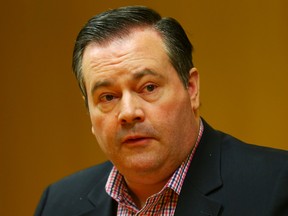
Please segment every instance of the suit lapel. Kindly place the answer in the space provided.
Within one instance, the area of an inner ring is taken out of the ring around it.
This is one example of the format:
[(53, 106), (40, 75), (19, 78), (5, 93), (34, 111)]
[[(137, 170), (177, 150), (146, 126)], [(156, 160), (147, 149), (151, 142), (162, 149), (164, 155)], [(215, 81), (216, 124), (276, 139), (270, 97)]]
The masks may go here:
[(97, 215), (106, 216), (112, 216), (116, 215), (117, 208), (117, 204), (106, 192), (105, 187), (108, 176), (112, 167), (112, 163), (108, 168), (108, 170), (105, 170), (105, 173), (103, 172), (102, 178), (98, 180), (98, 181), (86, 198), (82, 203), (77, 212), (74, 216), (93, 216)]
[(217, 216), (219, 213), (221, 209), (221, 205), (218, 203), (211, 200), (200, 192), (195, 188), (191, 191), (187, 192), (186, 196), (182, 194), (179, 198), (177, 207), (174, 215), (177, 216), (191, 216)]
[(221, 154), (220, 143), (220, 139), (216, 131), (214, 131), (203, 119), (204, 127), (204, 132), (189, 169), (182, 188), (179, 198), (175, 214), (175, 216), (189, 215), (202, 216), (207, 215), (214, 216), (218, 215), (221, 209), (221, 204), (218, 203), (209, 198), (209, 193), (216, 190), (222, 186), (222, 183), (220, 171), (220, 158)]
[[(117, 212), (117, 206), (116, 202), (109, 197), (104, 197), (106, 198), (98, 198), (97, 205), (92, 207), (93, 208), (87, 208), (82, 212), (79, 214), (76, 215), (78, 216), (93, 216), (97, 215), (106, 216), (112, 216), (117, 215), (116, 210)], [(101, 196), (100, 194), (99, 196)]]
[(91, 202), (95, 205), (95, 209), (90, 213), (85, 215), (86, 216), (98, 215), (109, 216), (116, 215), (117, 206), (116, 201), (115, 201), (106, 193), (105, 186), (107, 179), (108, 178), (102, 179), (103, 182), (101, 182), (97, 185), (95, 187), (90, 193), (88, 196)]

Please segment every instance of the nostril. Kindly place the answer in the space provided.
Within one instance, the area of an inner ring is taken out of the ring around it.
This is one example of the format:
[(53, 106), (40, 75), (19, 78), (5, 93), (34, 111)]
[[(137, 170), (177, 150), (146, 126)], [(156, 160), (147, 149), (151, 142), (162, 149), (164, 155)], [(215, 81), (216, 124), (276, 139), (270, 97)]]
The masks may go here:
[(134, 118), (134, 121), (141, 121), (142, 118), (141, 117), (138, 117)]
[(126, 126), (130, 125), (134, 125), (135, 123), (143, 121), (144, 120), (140, 117), (136, 117), (131, 119), (127, 119), (125, 118), (121, 119), (120, 123), (123, 125), (128, 125)]

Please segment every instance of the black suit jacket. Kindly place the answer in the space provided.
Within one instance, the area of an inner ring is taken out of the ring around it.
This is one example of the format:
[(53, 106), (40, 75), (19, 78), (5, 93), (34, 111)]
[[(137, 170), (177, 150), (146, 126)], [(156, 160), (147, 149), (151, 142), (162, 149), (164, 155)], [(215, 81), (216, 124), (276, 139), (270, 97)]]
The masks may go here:
[[(246, 144), (228, 135), (213, 129), (204, 121), (204, 133), (195, 154), (184, 182), (178, 202), (175, 214), (177, 216), (221, 216), (283, 216), (288, 216), (288, 155), (286, 151), (278, 150)], [(77, 173), (62, 180), (48, 187), (44, 193), (34, 215), (37, 216), (101, 216), (116, 215), (117, 203), (106, 194), (105, 187), (106, 181), (112, 166), (111, 162), (107, 162)]]

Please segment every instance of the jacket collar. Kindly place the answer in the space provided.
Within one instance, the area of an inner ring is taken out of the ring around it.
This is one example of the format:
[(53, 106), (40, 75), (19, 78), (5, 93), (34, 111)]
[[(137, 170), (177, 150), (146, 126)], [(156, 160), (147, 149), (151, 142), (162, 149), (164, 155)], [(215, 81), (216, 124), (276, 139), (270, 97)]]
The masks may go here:
[(96, 208), (91, 213), (87, 214), (87, 216), (98, 215), (109, 216), (116, 215), (117, 205), (116, 201), (111, 198), (107, 193), (105, 189), (105, 187), (110, 171), (108, 171), (108, 173), (107, 177), (101, 179), (94, 188), (89, 194), (88, 197), (90, 201)]
[(78, 206), (77, 213), (73, 214), (73, 216), (93, 216), (97, 215), (106, 216), (111, 216), (116, 215), (117, 205), (116, 201), (113, 200), (106, 192), (105, 187), (107, 179), (111, 169), (112, 169), (112, 163), (108, 162), (106, 162), (105, 167), (101, 174), (101, 178), (98, 179), (95, 185), (86, 198), (82, 200), (81, 205)]
[(222, 186), (222, 181), (220, 171), (220, 161), (221, 151), (220, 138), (217, 132), (213, 129), (202, 119), (204, 126), (204, 131), (200, 142), (198, 146), (184, 182), (179, 198), (175, 214), (176, 216), (187, 215), (206, 215), (215, 216), (219, 213), (221, 209), (221, 205), (209, 198), (209, 193), (216, 190)]

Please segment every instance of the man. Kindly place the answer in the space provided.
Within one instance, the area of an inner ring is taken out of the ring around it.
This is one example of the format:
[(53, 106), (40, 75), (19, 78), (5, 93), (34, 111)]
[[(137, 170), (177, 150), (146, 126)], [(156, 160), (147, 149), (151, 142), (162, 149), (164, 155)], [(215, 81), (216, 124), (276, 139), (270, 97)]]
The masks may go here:
[(40, 216), (147, 215), (225, 215), (229, 216), (282, 215), (288, 215), (288, 152), (245, 144), (230, 136), (212, 129), (199, 115), (199, 74), (192, 62), (192, 46), (180, 24), (172, 18), (161, 18), (159, 14), (145, 7), (133, 6), (111, 10), (98, 15), (89, 20), (78, 35), (74, 50), (73, 61), (73, 68), (83, 94), (89, 112), (92, 125), (92, 131), (98, 143), (110, 161), (70, 176), (50, 186), (43, 195), (35, 215)]

